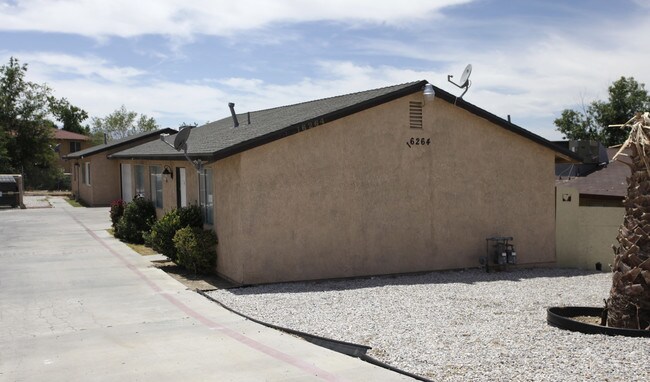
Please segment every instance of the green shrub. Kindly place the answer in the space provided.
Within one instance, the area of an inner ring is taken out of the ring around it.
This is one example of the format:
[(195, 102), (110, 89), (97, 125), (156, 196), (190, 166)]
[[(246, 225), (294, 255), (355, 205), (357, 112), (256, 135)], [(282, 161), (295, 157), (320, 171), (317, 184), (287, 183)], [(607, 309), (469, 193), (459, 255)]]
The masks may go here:
[(123, 215), (120, 219), (115, 228), (115, 236), (129, 243), (144, 244), (143, 234), (149, 231), (156, 218), (155, 208), (152, 202), (139, 196), (125, 206)]
[(152, 225), (150, 233), (145, 235), (145, 242), (156, 251), (168, 257), (173, 261), (177, 261), (177, 252), (173, 240), (174, 236), (179, 229), (187, 227), (194, 227), (201, 228), (203, 225), (201, 210), (198, 206), (188, 206), (170, 211)]
[(174, 244), (176, 248), (178, 260), (178, 264), (197, 273), (211, 273), (214, 269), (216, 259), (216, 255), (214, 247), (217, 243), (217, 238), (214, 232), (210, 230), (205, 230), (195, 227), (186, 227), (177, 231), (173, 239)]
[(114, 230), (120, 219), (123, 215), (126, 204), (122, 199), (119, 199), (112, 201), (110, 205), (110, 217), (112, 222), (112, 226)]

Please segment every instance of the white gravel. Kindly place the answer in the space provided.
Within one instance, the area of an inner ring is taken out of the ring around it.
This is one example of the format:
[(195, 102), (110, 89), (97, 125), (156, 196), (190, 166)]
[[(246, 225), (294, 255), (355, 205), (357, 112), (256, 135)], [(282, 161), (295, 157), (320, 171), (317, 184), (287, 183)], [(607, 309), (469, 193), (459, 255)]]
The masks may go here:
[(372, 346), (369, 355), (396, 367), (438, 381), (650, 381), (650, 339), (581, 334), (554, 328), (546, 324), (546, 308), (553, 306), (603, 306), (611, 284), (611, 274), (561, 269), (543, 269), (488, 273), (478, 269), (452, 272), (435, 272), (421, 275), (333, 281), (278, 284), (209, 292), (211, 296), (228, 306), (254, 318), (281, 326), (335, 339)]

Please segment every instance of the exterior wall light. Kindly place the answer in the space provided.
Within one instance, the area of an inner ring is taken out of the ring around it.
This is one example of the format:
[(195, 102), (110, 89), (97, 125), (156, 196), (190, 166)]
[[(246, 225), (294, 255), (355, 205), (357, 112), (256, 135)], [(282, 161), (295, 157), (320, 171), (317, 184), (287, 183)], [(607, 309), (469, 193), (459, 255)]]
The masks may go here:
[(163, 170), (162, 175), (169, 176), (173, 179), (173, 172), (171, 171), (171, 167), (167, 165), (165, 165)]
[(425, 100), (425, 102), (432, 102), (435, 98), (435, 91), (433, 85), (429, 83), (427, 83), (424, 87), (423, 91), (423, 95)]

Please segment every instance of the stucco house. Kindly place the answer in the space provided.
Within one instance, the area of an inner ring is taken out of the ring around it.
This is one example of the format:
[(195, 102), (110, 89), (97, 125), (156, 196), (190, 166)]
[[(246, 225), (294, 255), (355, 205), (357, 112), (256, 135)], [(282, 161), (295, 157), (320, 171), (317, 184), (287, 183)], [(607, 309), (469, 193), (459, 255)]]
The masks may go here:
[(112, 141), (68, 154), (64, 157), (72, 171), (71, 187), (74, 197), (89, 206), (108, 206), (112, 200), (122, 198), (120, 183), (120, 165), (115, 161), (109, 160), (108, 156), (117, 151), (126, 149), (149, 141), (159, 139), (160, 133), (175, 133), (174, 129), (163, 129), (137, 134), (121, 139)]
[(86, 149), (92, 146), (92, 141), (90, 137), (80, 134), (60, 129), (54, 128), (54, 138), (56, 150), (58, 154), (58, 162), (60, 167), (63, 168), (65, 173), (71, 173), (71, 163), (63, 159), (69, 154)]
[(486, 236), (514, 236), (521, 265), (554, 265), (555, 259), (554, 165), (558, 162), (575, 162), (578, 156), (526, 130), (437, 88), (435, 100), (424, 100), (422, 90), (427, 81), (420, 81), (270, 109), (241, 113), (192, 129), (187, 145), (189, 158), (202, 164), (198, 171), (183, 155), (159, 140), (129, 148), (109, 156), (132, 176), (122, 180), (123, 194), (142, 193), (156, 202), (159, 214), (181, 205), (198, 202), (204, 210), (206, 226), (215, 230), (219, 239), (216, 271), (224, 278), (243, 284), (361, 276), (475, 267), (486, 250)]
[(557, 175), (556, 214), (557, 218), (556, 229), (557, 260), (558, 266), (594, 270), (610, 271), (609, 265), (615, 259), (611, 245), (616, 244), (616, 237), (624, 215), (623, 201), (627, 193), (627, 179), (630, 175), (630, 167), (617, 161), (609, 163), (619, 148), (607, 148), (591, 169), (579, 171), (579, 176), (568, 176), (566, 168)]

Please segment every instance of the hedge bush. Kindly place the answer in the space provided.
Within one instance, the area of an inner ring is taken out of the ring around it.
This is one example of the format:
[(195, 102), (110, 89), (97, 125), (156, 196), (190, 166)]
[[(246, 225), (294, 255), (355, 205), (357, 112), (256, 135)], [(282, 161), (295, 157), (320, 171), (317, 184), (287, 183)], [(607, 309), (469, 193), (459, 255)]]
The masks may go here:
[(152, 202), (139, 196), (125, 206), (123, 215), (120, 219), (115, 228), (115, 237), (130, 243), (143, 244), (144, 242), (143, 234), (149, 231), (156, 218), (155, 208)]
[(120, 219), (123, 215), (126, 204), (122, 199), (119, 199), (112, 201), (110, 205), (110, 217), (112, 222), (112, 226), (114, 230)]
[(216, 261), (215, 245), (217, 244), (217, 238), (214, 232), (210, 230), (205, 230), (195, 227), (186, 227), (177, 231), (173, 239), (174, 244), (177, 252), (178, 264), (197, 273), (201, 273), (205, 274), (213, 272)]
[(156, 251), (168, 257), (173, 261), (177, 261), (177, 252), (173, 240), (174, 236), (179, 229), (187, 227), (193, 227), (202, 228), (203, 223), (200, 206), (189, 206), (171, 210), (160, 219), (153, 224), (151, 228), (151, 232), (145, 235), (145, 242)]

